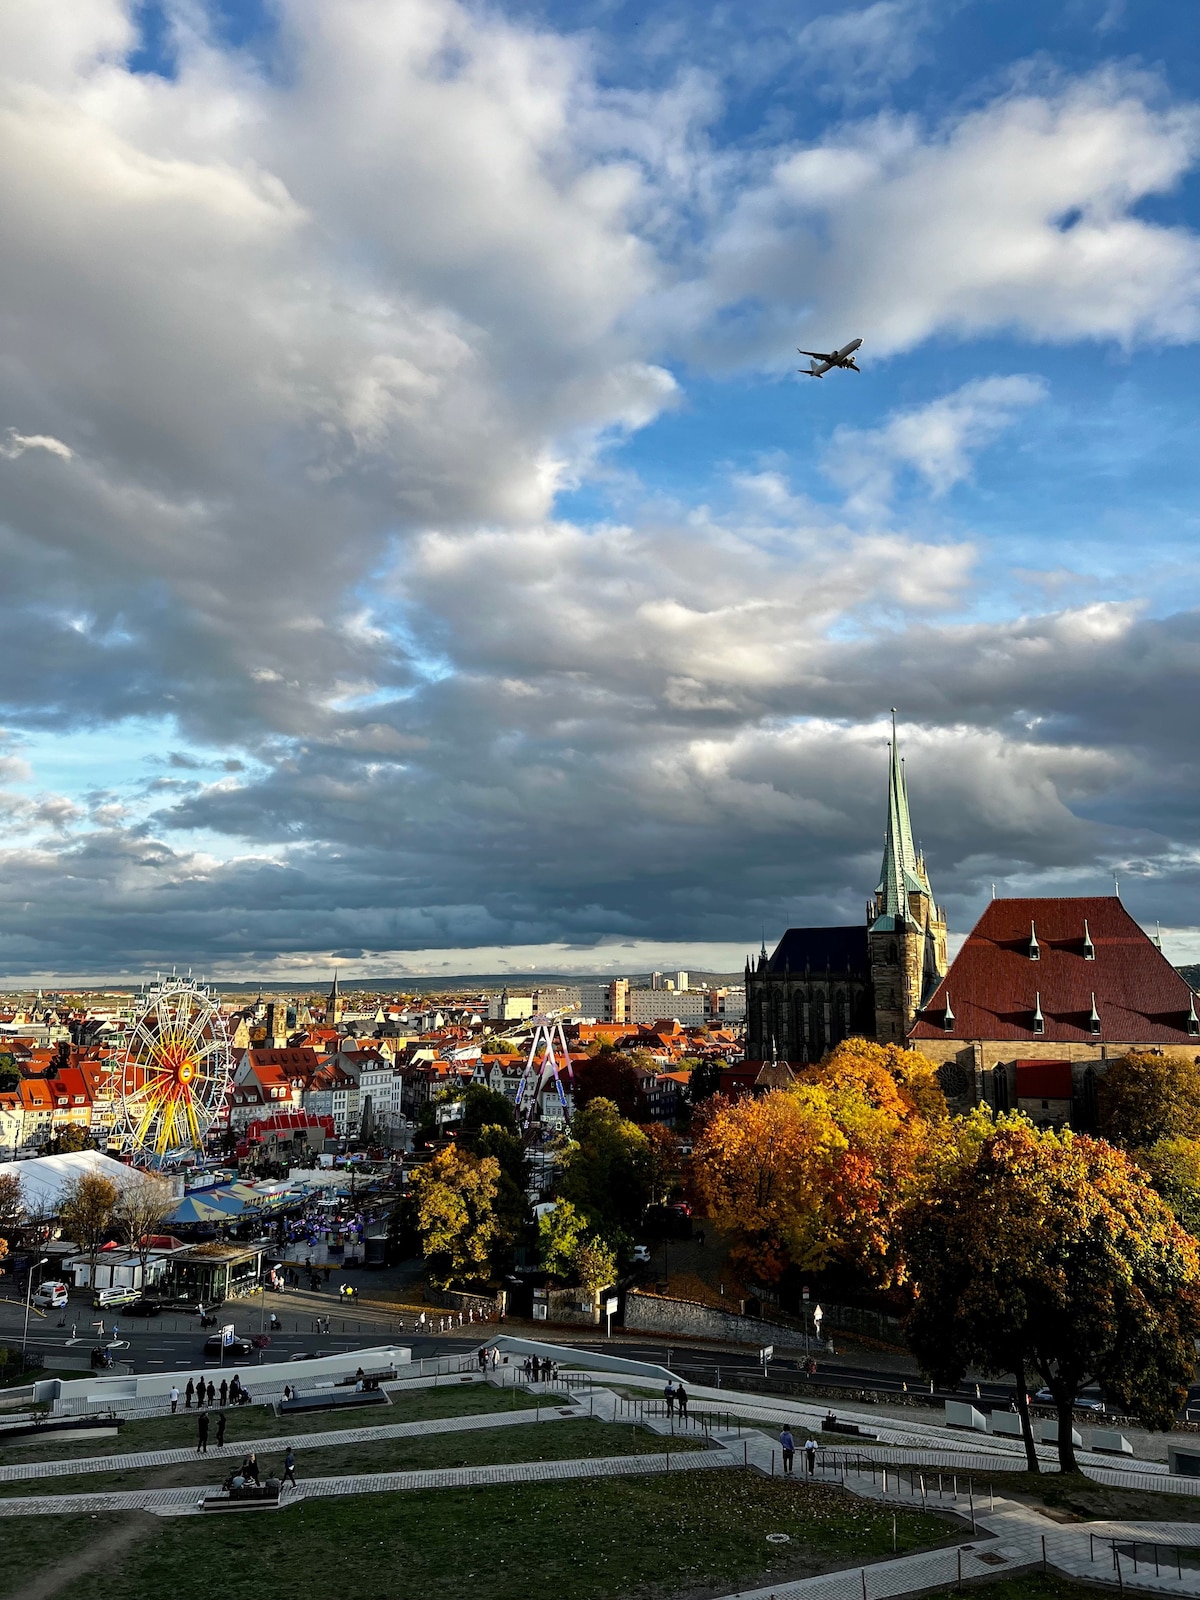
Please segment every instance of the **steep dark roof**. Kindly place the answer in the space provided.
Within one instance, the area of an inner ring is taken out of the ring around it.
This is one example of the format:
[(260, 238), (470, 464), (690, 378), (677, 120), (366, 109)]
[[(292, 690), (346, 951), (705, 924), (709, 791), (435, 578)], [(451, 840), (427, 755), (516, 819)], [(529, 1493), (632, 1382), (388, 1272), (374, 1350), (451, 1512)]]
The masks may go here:
[[(994, 1040), (1200, 1045), (1188, 1030), (1192, 991), (1116, 897), (992, 900), (909, 1033), (912, 1039)], [(1039, 995), (1045, 1031), (1034, 1032), (1034, 1014)], [(1040, 959), (1030, 960), (1031, 926), (1035, 926)], [(1091, 1032), (1092, 994), (1100, 1021), (1100, 1033)], [(953, 1017), (952, 1028), (944, 1029), (947, 995)], [(1090, 938), (1095, 959), (1087, 960), (1086, 938)]]
[(781, 974), (786, 970), (795, 975), (803, 975), (807, 967), (814, 973), (823, 973), (828, 969), (835, 974), (850, 974), (863, 979), (871, 977), (866, 925), (856, 925), (847, 927), (795, 928), (786, 931), (769, 960), (768, 969), (772, 974)]

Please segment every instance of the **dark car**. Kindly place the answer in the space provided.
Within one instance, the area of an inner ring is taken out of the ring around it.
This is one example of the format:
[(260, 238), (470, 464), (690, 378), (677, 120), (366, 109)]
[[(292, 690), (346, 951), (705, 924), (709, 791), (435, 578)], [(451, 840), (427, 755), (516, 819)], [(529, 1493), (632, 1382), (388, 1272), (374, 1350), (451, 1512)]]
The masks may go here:
[(235, 1335), (231, 1343), (223, 1344), (222, 1335), (218, 1333), (210, 1336), (205, 1342), (204, 1351), (205, 1359), (217, 1361), (235, 1361), (244, 1360), (252, 1354), (253, 1346), (250, 1341)]
[(154, 1317), (160, 1315), (163, 1308), (161, 1302), (152, 1299), (142, 1298), (125, 1308), (124, 1314), (128, 1316), (141, 1317)]

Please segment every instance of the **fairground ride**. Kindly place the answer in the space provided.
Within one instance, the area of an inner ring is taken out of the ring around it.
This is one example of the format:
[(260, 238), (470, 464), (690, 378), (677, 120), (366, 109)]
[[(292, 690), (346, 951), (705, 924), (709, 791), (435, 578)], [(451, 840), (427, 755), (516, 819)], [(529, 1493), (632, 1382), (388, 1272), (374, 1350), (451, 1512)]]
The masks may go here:
[(231, 1079), (232, 1058), (225, 1020), (214, 995), (199, 983), (173, 976), (157, 981), (142, 994), (124, 1055), (116, 1057), (113, 1090), (119, 1106), (122, 1144), (140, 1166), (168, 1167), (203, 1152), (205, 1138), (222, 1107)]

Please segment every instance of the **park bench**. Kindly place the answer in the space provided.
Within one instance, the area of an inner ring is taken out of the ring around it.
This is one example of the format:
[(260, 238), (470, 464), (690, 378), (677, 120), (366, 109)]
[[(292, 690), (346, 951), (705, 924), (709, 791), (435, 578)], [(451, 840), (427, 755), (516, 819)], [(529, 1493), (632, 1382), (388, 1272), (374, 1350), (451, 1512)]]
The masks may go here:
[(279, 1414), (321, 1411), (375, 1405), (389, 1405), (386, 1394), (380, 1389), (359, 1391), (345, 1388), (331, 1389), (324, 1391), (317, 1391), (297, 1396), (289, 1400), (280, 1400), (278, 1409)]
[[(381, 1383), (396, 1380), (396, 1370), (391, 1367), (368, 1372), (363, 1372), (361, 1380), (366, 1390), (377, 1389)], [(357, 1375), (350, 1375), (336, 1381), (335, 1388), (354, 1387), (359, 1380)]]
[(85, 1438), (110, 1436), (118, 1431), (124, 1424), (124, 1417), (104, 1414), (90, 1414), (82, 1417), (27, 1421), (13, 1426), (0, 1427), (0, 1445), (42, 1437), (59, 1437), (65, 1434), (74, 1434)]
[(827, 1433), (846, 1434), (874, 1440), (878, 1436), (872, 1431), (859, 1425), (838, 1420), (835, 1414), (831, 1413), (826, 1416), (821, 1425), (821, 1431)]
[(221, 1495), (207, 1497), (200, 1502), (200, 1509), (204, 1512), (248, 1511), (278, 1509), (280, 1497), (280, 1483), (269, 1479), (265, 1484), (258, 1486), (250, 1484)]

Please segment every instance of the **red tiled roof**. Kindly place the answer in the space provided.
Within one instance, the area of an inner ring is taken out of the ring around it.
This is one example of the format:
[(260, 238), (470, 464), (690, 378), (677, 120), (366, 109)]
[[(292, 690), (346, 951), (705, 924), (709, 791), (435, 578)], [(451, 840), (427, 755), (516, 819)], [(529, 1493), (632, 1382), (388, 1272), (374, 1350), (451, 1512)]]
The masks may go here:
[[(1192, 991), (1116, 897), (1035, 898), (991, 901), (910, 1032), (910, 1039), (1006, 1040), (1087, 1043), (1200, 1044), (1188, 1030)], [(1034, 1032), (1034, 1014), (1039, 994), (1045, 1030)], [(1035, 926), (1040, 959), (1029, 959), (1031, 926)], [(1091, 1032), (1092, 993), (1101, 1024), (1099, 1033)], [(1095, 957), (1085, 960), (1085, 918)], [(951, 1029), (943, 1027), (948, 994), (953, 1017)]]

